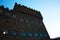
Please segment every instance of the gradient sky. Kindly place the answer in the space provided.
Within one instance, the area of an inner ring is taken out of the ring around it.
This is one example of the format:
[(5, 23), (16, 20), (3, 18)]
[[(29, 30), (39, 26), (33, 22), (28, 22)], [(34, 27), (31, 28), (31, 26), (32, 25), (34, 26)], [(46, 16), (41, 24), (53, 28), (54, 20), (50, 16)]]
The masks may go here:
[(50, 36), (50, 38), (53, 38), (60, 37), (60, 0), (0, 0), (0, 6), (3, 5), (6, 7), (4, 8), (8, 7), (9, 9), (13, 9), (14, 3), (17, 2), (18, 4), (25, 5), (26, 6), (37, 10), (40, 11), (43, 17), (43, 20), (47, 30)]

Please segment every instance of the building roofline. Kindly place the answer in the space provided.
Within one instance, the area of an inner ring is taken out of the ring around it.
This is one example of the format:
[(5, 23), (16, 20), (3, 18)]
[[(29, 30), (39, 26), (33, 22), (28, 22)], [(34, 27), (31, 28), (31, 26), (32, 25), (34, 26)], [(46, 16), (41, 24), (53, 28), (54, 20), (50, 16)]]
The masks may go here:
[[(5, 11), (6, 9), (6, 12), (10, 12), (17, 11), (15, 10), (19, 11), (22, 11), (28, 13), (39, 17), (43, 19), (42, 15), (41, 15), (40, 11), (38, 11), (36, 10), (23, 5), (15, 3), (14, 8), (11, 10), (8, 9), (10, 8), (4, 8), (3, 4), (1, 7), (0, 5), (0, 11), (1, 9)], [(18, 8), (22, 8), (21, 10)], [(17, 9), (18, 9), (20, 10), (18, 10)], [(23, 10), (24, 9), (26, 10)]]
[(32, 11), (40, 13), (40, 11), (38, 11), (32, 8), (19, 4), (15, 3), (15, 5), (23, 7)]

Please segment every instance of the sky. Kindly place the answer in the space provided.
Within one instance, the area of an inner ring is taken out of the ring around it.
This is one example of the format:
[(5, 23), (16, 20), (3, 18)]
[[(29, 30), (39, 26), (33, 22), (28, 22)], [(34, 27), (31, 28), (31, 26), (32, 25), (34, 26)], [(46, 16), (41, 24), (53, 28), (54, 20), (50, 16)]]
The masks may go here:
[(15, 2), (19, 4), (24, 5), (33, 9), (40, 11), (43, 17), (43, 21), (47, 30), (51, 39), (52, 38), (60, 37), (60, 30), (59, 32), (60, 28), (60, 0), (0, 0), (0, 6), (3, 5), (4, 5), (5, 9), (6, 8), (8, 7), (10, 10), (13, 9)]

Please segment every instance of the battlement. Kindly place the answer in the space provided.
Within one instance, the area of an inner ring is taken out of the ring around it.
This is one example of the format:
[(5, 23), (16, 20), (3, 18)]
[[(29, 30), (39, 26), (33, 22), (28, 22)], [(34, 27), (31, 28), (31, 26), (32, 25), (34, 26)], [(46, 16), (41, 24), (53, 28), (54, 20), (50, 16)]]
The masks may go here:
[(1, 11), (6, 12), (10, 11), (8, 7), (6, 8), (2, 5), (1, 4), (0, 9)]
[(38, 11), (29, 7), (27, 7), (23, 5), (15, 3), (13, 10), (16, 11), (21, 12), (19, 11), (26, 13), (37, 16), (43, 19), (42, 15), (41, 15), (40, 11)]
[(35, 12), (40, 13), (40, 11), (38, 11), (29, 7), (19, 4), (15, 3), (15, 6), (23, 7), (30, 10)]
[(43, 19), (42, 15), (41, 15), (40, 11), (38, 11), (29, 7), (19, 4), (15, 3), (14, 8), (11, 10), (8, 9), (10, 8), (4, 8), (3, 4), (1, 7), (0, 5), (0, 11), (1, 9), (4, 13), (9, 12), (14, 12), (12, 13), (17, 12), (22, 12), (26, 13), (39, 17)]

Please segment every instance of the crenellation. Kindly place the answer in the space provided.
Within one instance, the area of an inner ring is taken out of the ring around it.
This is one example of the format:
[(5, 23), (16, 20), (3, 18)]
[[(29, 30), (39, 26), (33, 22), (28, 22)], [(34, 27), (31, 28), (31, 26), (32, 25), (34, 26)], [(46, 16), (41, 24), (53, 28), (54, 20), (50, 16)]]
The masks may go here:
[(4, 8), (3, 4), (2, 6), (1, 4), (0, 9)]
[(6, 9), (7, 10), (9, 10), (8, 6)]
[(27, 8), (26, 6), (22, 5), (21, 4), (22, 7)]
[(36, 11), (36, 10), (29, 7), (27, 7), (23, 5), (15, 3), (15, 7), (16, 5), (22, 7), (23, 7), (32, 11), (37, 12), (39, 11)]

